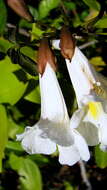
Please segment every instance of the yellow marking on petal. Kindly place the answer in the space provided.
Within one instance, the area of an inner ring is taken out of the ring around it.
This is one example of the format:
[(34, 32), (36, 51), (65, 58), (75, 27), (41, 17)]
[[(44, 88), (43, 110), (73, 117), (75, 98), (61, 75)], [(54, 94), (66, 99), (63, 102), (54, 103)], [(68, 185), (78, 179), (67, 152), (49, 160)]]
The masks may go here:
[(89, 112), (94, 119), (98, 119), (101, 114), (103, 111), (102, 106), (100, 102), (89, 102), (88, 104), (89, 108)]

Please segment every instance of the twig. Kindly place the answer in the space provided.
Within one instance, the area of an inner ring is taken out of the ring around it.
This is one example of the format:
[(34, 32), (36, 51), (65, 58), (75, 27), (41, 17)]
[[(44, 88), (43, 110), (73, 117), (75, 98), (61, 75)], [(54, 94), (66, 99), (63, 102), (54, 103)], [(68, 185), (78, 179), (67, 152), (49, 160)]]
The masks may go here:
[[(19, 29), (19, 33), (27, 37), (30, 37), (30, 34), (25, 30), (21, 28)], [(10, 23), (7, 23), (7, 27), (10, 28), (11, 28), (15, 29), (16, 27), (16, 26)]]
[(92, 187), (90, 182), (87, 176), (86, 171), (85, 165), (83, 161), (81, 159), (79, 162), (81, 173), (81, 174), (83, 181), (87, 187), (87, 190), (92, 190)]
[(95, 43), (99, 43), (98, 42), (97, 40), (93, 40), (93, 41), (88, 42), (78, 47), (81, 49), (85, 49), (85, 48), (95, 44)]

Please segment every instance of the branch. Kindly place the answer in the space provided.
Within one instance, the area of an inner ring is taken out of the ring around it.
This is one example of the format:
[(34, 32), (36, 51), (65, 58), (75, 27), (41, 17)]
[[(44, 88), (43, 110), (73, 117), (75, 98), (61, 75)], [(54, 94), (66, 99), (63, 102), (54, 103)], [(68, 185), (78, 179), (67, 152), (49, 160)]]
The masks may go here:
[(94, 41), (91, 41), (79, 46), (80, 49), (84, 49), (88, 47), (97, 43), (99, 42), (96, 40), (92, 40)]

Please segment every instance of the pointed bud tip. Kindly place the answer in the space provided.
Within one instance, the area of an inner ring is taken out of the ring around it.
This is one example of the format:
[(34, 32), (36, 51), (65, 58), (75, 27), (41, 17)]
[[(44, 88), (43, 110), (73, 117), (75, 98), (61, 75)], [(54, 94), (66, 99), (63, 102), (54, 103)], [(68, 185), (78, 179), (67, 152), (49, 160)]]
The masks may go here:
[(33, 18), (28, 9), (26, 5), (24, 0), (7, 0), (7, 3), (10, 8), (13, 9), (14, 13), (15, 12), (21, 17), (25, 19), (30, 22), (34, 21), (33, 20)]
[(70, 32), (66, 26), (63, 26), (61, 30), (60, 39), (60, 43), (61, 53), (64, 58), (67, 59), (71, 60), (74, 54), (75, 46), (75, 41)]

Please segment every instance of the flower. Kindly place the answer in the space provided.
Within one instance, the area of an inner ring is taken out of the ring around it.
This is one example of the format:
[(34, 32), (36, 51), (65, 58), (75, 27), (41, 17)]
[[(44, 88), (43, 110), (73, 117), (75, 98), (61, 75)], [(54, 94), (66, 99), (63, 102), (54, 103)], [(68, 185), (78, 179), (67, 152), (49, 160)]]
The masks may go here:
[[(82, 53), (77, 46), (75, 49), (74, 55), (72, 58), (71, 62), (67, 59), (66, 58), (66, 62), (70, 77), (76, 94), (79, 110), (74, 113), (73, 117), (75, 118), (79, 117), (80, 118), (78, 124), (75, 126), (79, 128), (77, 129), (84, 137), (89, 145), (95, 145), (99, 143), (100, 141), (101, 145), (100, 146), (102, 150), (106, 150), (107, 144), (107, 126), (106, 128), (107, 120), (107, 106), (106, 108), (107, 102), (107, 94), (104, 88), (104, 83), (105, 79), (101, 78), (103, 77), (98, 75), (97, 74), (93, 67), (89, 64), (87, 59)], [(82, 114), (80, 114), (80, 113), (82, 109)], [(73, 123), (73, 121), (71, 125), (75, 125)]]
[[(101, 145), (100, 146), (102, 150), (106, 150), (107, 148), (107, 125), (106, 127), (107, 121), (107, 94), (105, 88), (104, 88), (106, 84), (105, 82), (105, 78), (98, 74), (97, 73), (93, 67), (89, 64), (87, 59), (78, 47), (74, 47), (73, 45), (71, 46), (75, 48), (73, 50), (71, 47), (71, 53), (68, 54), (72, 56), (70, 57), (64, 56), (64, 53), (63, 54), (61, 50), (61, 52), (65, 59), (68, 71), (75, 91), (76, 96), (79, 109), (75, 112), (74, 113), (71, 120), (71, 124), (70, 124), (73, 128), (77, 128), (77, 129), (84, 137), (89, 145), (95, 145), (99, 143), (100, 141)], [(64, 38), (61, 37), (61, 39), (59, 45), (62, 49), (62, 44), (65, 48), (64, 43)], [(65, 44), (68, 49), (70, 53), (70, 45), (67, 47), (67, 46), (66, 42)], [(74, 43), (75, 42), (69, 40), (68, 42), (70, 43)], [(63, 29), (61, 32), (61, 36), (64, 31)], [(67, 36), (67, 29), (66, 31), (66, 38)], [(56, 43), (54, 40), (54, 47)], [(67, 37), (70, 38), (70, 35)], [(66, 49), (66, 51), (65, 53), (68, 52)], [(57, 46), (58, 48), (58, 44), (57, 42)]]
[(89, 154), (88, 147), (83, 137), (74, 129), (70, 127), (70, 121), (67, 110), (65, 102), (59, 85), (55, 74), (54, 67), (51, 66), (54, 64), (50, 64), (49, 58), (50, 56), (50, 50), (46, 41), (42, 42), (40, 45), (39, 52), (41, 55), (41, 57), (43, 53), (43, 60), (45, 55), (45, 61), (42, 66), (42, 62), (42, 61), (38, 60), (38, 64), (40, 64), (41, 62), (41, 66), (39, 65), (39, 70), (41, 71), (41, 74), (39, 74), (40, 90), (41, 94), (41, 113), (40, 120), (32, 127), (26, 127), (25, 131), (23, 134), (17, 135), (17, 140), (20, 140), (24, 149), (29, 153), (32, 154), (40, 153), (45, 154), (51, 154), (55, 152), (57, 147), (59, 151), (59, 162), (62, 164), (72, 165), (74, 164), (81, 159), (85, 160), (86, 161), (88, 160), (90, 156)]

